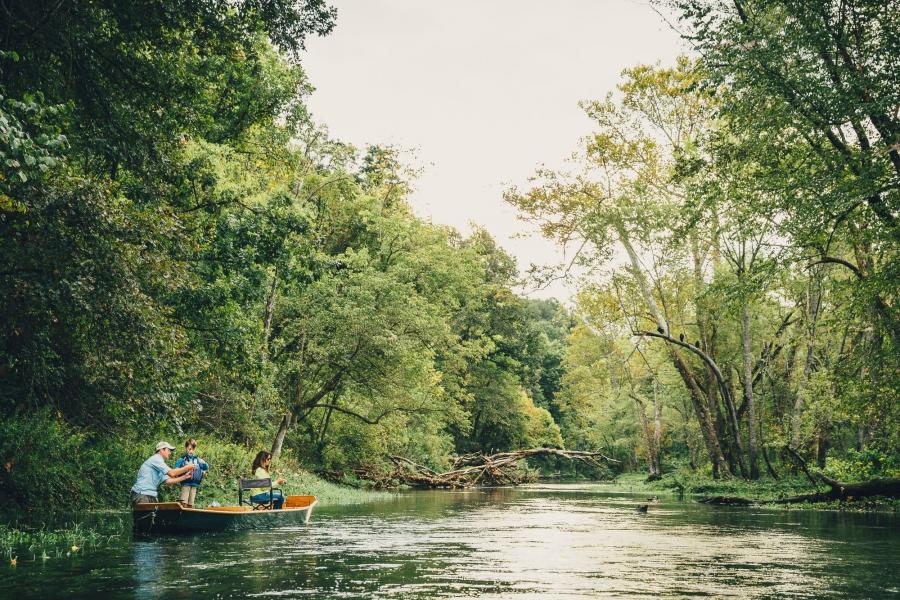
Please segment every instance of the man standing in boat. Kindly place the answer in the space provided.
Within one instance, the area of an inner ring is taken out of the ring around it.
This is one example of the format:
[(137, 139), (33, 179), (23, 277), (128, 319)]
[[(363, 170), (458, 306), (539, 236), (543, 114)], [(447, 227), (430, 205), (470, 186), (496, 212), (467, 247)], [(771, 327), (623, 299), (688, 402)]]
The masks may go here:
[(167, 442), (161, 441), (156, 446), (156, 452), (142, 464), (138, 471), (136, 481), (131, 490), (131, 504), (137, 504), (158, 502), (157, 491), (159, 484), (174, 485), (191, 478), (195, 466), (192, 462), (180, 468), (170, 468), (165, 461), (169, 458), (174, 447)]

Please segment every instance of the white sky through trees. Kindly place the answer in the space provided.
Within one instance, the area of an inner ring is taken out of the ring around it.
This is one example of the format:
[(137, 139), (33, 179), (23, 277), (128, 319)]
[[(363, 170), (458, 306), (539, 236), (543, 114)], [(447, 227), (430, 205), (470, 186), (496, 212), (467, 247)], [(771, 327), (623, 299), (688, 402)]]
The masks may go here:
[[(622, 68), (656, 62), (669, 66), (686, 46), (647, 2), (636, 0), (461, 0), (440, 2), (429, 0), (331, 0), (339, 12), (336, 30), (325, 38), (309, 39), (303, 64), (316, 90), (309, 103), (316, 119), (327, 125), (333, 137), (356, 145), (389, 144), (414, 151), (413, 164), (425, 168), (410, 201), (419, 216), (468, 232), (471, 221), (485, 227), (517, 260), (523, 273), (531, 263), (549, 264), (561, 260), (556, 246), (538, 236), (515, 237), (528, 228), (502, 200), (502, 190), (510, 184), (523, 184), (539, 164), (558, 168), (593, 126), (577, 105), (578, 100), (602, 97), (619, 83)], [(523, 289), (529, 296), (568, 299), (575, 291), (558, 281), (544, 290)]]

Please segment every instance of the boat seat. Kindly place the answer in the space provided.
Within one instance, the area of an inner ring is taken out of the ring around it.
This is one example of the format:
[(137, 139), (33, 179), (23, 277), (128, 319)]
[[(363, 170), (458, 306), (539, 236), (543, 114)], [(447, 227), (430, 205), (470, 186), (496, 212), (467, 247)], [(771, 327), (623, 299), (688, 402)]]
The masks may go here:
[[(273, 496), (275, 491), (283, 491), (278, 488), (273, 488), (271, 478), (251, 479), (247, 479), (238, 477), (239, 489), (239, 506), (242, 505), (250, 506), (253, 510), (270, 509), (274, 509), (274, 501)], [(253, 501), (251, 490), (259, 488), (269, 488), (269, 500), (262, 502)], [(244, 491), (248, 492), (246, 499), (244, 499)]]

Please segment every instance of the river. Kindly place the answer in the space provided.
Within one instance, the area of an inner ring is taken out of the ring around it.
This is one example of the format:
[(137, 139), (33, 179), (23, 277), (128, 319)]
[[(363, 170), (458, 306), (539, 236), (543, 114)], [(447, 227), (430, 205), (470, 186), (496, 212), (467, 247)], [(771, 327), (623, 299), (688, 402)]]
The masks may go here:
[(894, 514), (862, 514), (708, 506), (664, 496), (643, 515), (633, 509), (644, 497), (607, 491), (602, 485), (559, 485), (463, 491), (411, 492), (387, 501), (347, 507), (319, 507), (308, 526), (228, 534), (126, 539), (123, 544), (73, 557), (31, 562), (20, 557), (18, 567), (0, 567), (0, 597), (21, 600), (33, 598), (222, 598), (683, 598), (900, 598), (900, 517)]

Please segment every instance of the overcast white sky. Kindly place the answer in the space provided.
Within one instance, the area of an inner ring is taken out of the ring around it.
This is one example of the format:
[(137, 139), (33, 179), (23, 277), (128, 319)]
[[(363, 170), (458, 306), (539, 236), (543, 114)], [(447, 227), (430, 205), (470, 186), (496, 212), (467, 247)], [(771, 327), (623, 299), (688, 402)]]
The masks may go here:
[[(645, 0), (461, 0), (331, 0), (339, 10), (336, 31), (324, 38), (309, 40), (303, 64), (316, 90), (309, 102), (316, 119), (328, 126), (333, 137), (356, 145), (391, 144), (415, 151), (417, 164), (425, 169), (410, 200), (417, 214), (436, 223), (450, 224), (467, 233), (470, 221), (485, 227), (517, 260), (523, 273), (531, 263), (549, 264), (560, 260), (556, 247), (539, 236), (516, 238), (526, 227), (502, 200), (502, 190), (510, 184), (523, 183), (539, 164), (558, 166), (576, 148), (579, 138), (591, 131), (591, 123), (577, 106), (578, 100), (599, 98), (615, 88), (623, 68), (643, 63), (671, 64), (685, 46)], [(566, 299), (574, 292), (562, 282), (528, 295)]]

